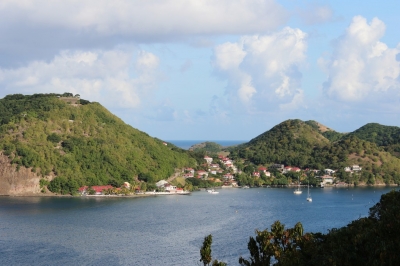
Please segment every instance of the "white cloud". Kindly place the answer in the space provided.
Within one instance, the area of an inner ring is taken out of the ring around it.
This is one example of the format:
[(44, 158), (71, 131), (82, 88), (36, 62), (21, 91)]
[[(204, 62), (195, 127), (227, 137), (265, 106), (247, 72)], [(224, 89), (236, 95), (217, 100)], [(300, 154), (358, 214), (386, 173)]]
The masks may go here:
[(79, 93), (82, 98), (94, 101), (98, 101), (110, 107), (117, 107), (134, 108), (139, 106), (142, 98), (157, 86), (157, 71), (159, 63), (159, 59), (153, 54), (143, 51), (138, 52), (136, 58), (134, 52), (115, 49), (107, 51), (63, 51), (52, 59), (50, 62), (40, 61), (31, 62), (27, 66), (18, 68), (0, 69), (0, 84), (4, 89), (4, 94), (11, 94), (16, 92), (28, 94), (37, 93), (61, 93), (66, 92)]
[(273, 0), (265, 0), (251, 1), (241, 0), (237, 1), (225, 0), (216, 1), (212, 0), (164, 0), (160, 1), (124, 0), (111, 1), (107, 0), (66, 1), (62, 0), (3, 0), (0, 6), (0, 22), (8, 22), (8, 25), (24, 23), (42, 27), (59, 27), (73, 30), (94, 32), (107, 35), (119, 34), (147, 36), (166, 35), (221, 34), (241, 34), (251, 32), (264, 32), (275, 28), (285, 22), (287, 15), (283, 8)]
[(298, 106), (302, 98), (303, 100), (301, 86), (301, 74), (298, 70), (304, 63), (306, 57), (305, 53), (307, 48), (306, 38), (306, 34), (300, 30), (287, 27), (280, 31), (266, 35), (243, 36), (237, 43), (225, 43), (220, 45), (215, 48), (213, 65), (217, 73), (228, 80), (228, 85), (226, 89), (227, 101), (230, 107), (234, 106), (242, 112), (244, 107), (248, 112), (263, 112), (277, 108), (281, 105), (292, 103), (294, 99)]
[(390, 95), (395, 94), (398, 98), (400, 90), (400, 84), (399, 80), (400, 72), (400, 64), (396, 57), (400, 52), (400, 44), (395, 48), (388, 48), (388, 46), (380, 41), (385, 32), (385, 25), (381, 20), (374, 18), (369, 24), (365, 18), (360, 16), (356, 16), (343, 35), (334, 42), (334, 50), (330, 59), (319, 59), (320, 66), (326, 71), (328, 78), (323, 86), (325, 94), (332, 99), (348, 102), (359, 102), (368, 100), (375, 101), (381, 99), (387, 102), (391, 102)]

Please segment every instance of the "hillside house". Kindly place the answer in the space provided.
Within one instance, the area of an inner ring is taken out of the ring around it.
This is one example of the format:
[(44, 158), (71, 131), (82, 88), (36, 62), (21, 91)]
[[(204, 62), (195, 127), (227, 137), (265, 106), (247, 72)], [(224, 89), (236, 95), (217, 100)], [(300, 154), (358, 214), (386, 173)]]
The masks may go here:
[(282, 172), (284, 168), (284, 165), (282, 164), (273, 164), (269, 167), (271, 168), (275, 168), (280, 171)]
[[(95, 195), (104, 195), (104, 191), (108, 190), (109, 189), (113, 189), (114, 187), (110, 185), (104, 185), (102, 186), (92, 186), (91, 189), (93, 189), (95, 191)], [(79, 193), (83, 195), (89, 194), (88, 189), (89, 191), (89, 187), (88, 186), (84, 186), (78, 189)]]
[(328, 184), (333, 184), (334, 180), (334, 177), (333, 177), (329, 175), (326, 175), (317, 177), (318, 178), (321, 180), (321, 184), (325, 185)]
[(203, 170), (199, 170), (198, 172), (197, 170), (197, 174), (199, 178), (207, 178), (208, 177), (208, 173), (207, 172)]
[(224, 175), (223, 178), (227, 180), (233, 180), (234, 178), (234, 176), (232, 174), (228, 173)]
[(208, 156), (205, 156), (204, 159), (206, 160), (207, 164), (211, 164), (213, 160), (214, 159)]
[(253, 172), (252, 175), (254, 177), (260, 177), (260, 172)]

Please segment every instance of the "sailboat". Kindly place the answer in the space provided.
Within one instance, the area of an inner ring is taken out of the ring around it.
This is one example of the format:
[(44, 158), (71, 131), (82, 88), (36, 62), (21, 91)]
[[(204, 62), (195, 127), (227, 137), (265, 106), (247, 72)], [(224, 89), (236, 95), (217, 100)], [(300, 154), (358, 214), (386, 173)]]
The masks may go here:
[(306, 199), (308, 202), (312, 202), (312, 198), (310, 193), (309, 190), (309, 182), (308, 185), (308, 195)]
[(294, 194), (302, 194), (302, 191), (300, 189), (300, 182), (298, 177), (298, 186), (296, 190), (294, 190)]

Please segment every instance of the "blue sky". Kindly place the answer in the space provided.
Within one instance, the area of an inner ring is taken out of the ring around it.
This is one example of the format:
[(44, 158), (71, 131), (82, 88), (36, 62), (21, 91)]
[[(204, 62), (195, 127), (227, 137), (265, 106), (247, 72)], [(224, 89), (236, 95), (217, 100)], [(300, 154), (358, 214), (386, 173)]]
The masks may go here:
[(400, 1), (366, 1), (224, 0), (156, 0), (148, 1), (126, 0), (111, 1), (103, 0), (69, 1), (21, 0), (2, 0), (0, 6), (0, 97), (10, 94), (57, 93), (70, 92), (80, 94), (82, 98), (100, 103), (128, 124), (155, 137), (166, 140), (249, 140), (287, 119), (315, 120), (339, 132), (353, 131), (369, 122), (377, 122), (385, 125), (400, 126), (400, 27)]

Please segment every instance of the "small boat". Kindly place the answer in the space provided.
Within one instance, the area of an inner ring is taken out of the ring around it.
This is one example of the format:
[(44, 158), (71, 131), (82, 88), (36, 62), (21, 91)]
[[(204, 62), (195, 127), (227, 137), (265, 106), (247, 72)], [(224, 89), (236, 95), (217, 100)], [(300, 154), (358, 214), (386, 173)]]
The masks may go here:
[(250, 187), (246, 185), (246, 186), (241, 187), (244, 189), (248, 189)]
[(213, 194), (217, 194), (220, 192), (213, 190), (215, 189), (210, 189), (212, 190), (207, 190), (208, 193)]
[(294, 190), (294, 194), (302, 194), (302, 191), (300, 189), (300, 182), (298, 177), (298, 186), (296, 190)]
[(308, 202), (312, 202), (312, 198), (310, 193), (309, 190), (309, 183), (308, 186), (308, 195), (306, 199)]

